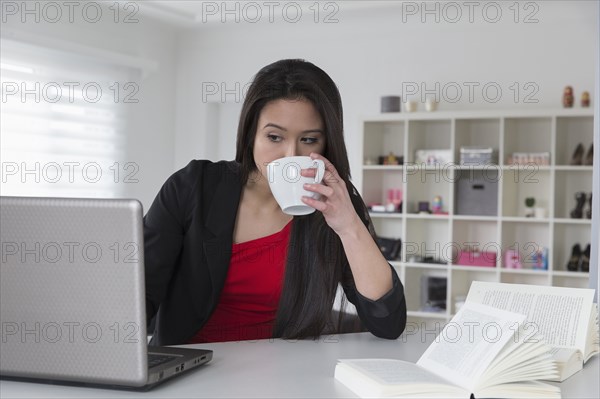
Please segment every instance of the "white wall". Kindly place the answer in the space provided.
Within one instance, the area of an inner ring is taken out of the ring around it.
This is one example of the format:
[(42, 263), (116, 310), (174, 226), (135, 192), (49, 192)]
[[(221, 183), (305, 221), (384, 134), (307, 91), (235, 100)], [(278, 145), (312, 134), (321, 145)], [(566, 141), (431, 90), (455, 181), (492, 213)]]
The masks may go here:
[[(433, 89), (438, 81), (441, 88), (452, 81), (464, 88), (462, 97), (455, 104), (443, 100), (455, 98), (454, 91), (441, 98), (440, 109), (478, 109), (528, 107), (559, 107), (564, 86), (573, 85), (577, 101), (583, 90), (594, 91), (597, 46), (597, 2), (537, 1), (538, 9), (525, 8), (525, 3), (520, 4), (519, 23), (514, 22), (514, 9), (508, 9), (514, 2), (501, 2), (502, 18), (496, 23), (487, 22), (485, 18), (495, 18), (491, 8), (483, 17), (482, 7), (474, 10), (473, 23), (469, 22), (468, 9), (464, 8), (462, 19), (457, 23), (446, 22), (456, 15), (440, 8), (440, 22), (436, 24), (435, 15), (426, 15), (426, 23), (421, 22), (421, 14), (412, 15), (398, 2), (389, 2), (389, 7), (370, 11), (361, 10), (341, 11), (337, 14), (338, 23), (314, 23), (310, 14), (295, 24), (283, 21), (268, 23), (264, 18), (255, 24), (244, 21), (243, 14), (239, 23), (233, 22), (233, 17), (225, 15), (229, 23), (218, 23), (203, 27), (182, 36), (178, 55), (176, 167), (184, 166), (190, 158), (217, 158), (222, 151), (215, 147), (214, 132), (204, 130), (207, 121), (216, 117), (207, 112), (209, 102), (220, 103), (220, 93), (202, 98), (202, 87), (214, 83), (233, 90), (237, 82), (242, 88), (261, 67), (282, 58), (304, 58), (323, 68), (337, 83), (341, 91), (345, 114), (345, 131), (352, 169), (356, 171), (362, 161), (356, 156), (359, 134), (358, 117), (379, 112), (380, 95), (402, 94), (403, 82), (425, 83), (427, 88)], [(487, 82), (499, 86), (503, 92), (497, 103), (485, 100), (481, 89)], [(473, 102), (469, 101), (467, 82), (479, 84), (474, 93)], [(532, 94), (537, 103), (524, 103), (525, 94)], [(514, 101), (515, 81), (520, 89), (518, 101)], [(526, 16), (537, 19), (537, 23), (522, 23)], [(231, 145), (235, 146), (235, 132), (228, 132)], [(227, 94), (225, 101), (237, 102), (234, 94)], [(530, 81), (537, 92), (524, 87)]]
[[(135, 24), (113, 23), (110, 13), (98, 23), (90, 23), (77, 17), (73, 23), (63, 19), (58, 23), (27, 21), (9, 17), (2, 24), (2, 29), (13, 29), (154, 61), (159, 67), (139, 82), (140, 91), (128, 132), (133, 145), (126, 161), (139, 163), (139, 183), (126, 186), (126, 196), (139, 198), (147, 209), (165, 178), (194, 158), (230, 159), (234, 156), (235, 134), (243, 87), (261, 67), (282, 58), (304, 58), (315, 63), (329, 73), (339, 86), (344, 101), (346, 137), (353, 171), (362, 163), (358, 156), (358, 116), (379, 112), (380, 95), (402, 94), (403, 82), (426, 83), (429, 88), (455, 81), (465, 89), (461, 100), (455, 104), (443, 102), (439, 109), (513, 107), (517, 106), (538, 107), (559, 106), (563, 87), (568, 84), (574, 86), (577, 98), (584, 89), (593, 93), (596, 62), (598, 1), (527, 2), (539, 6), (538, 11), (520, 4), (519, 23), (514, 22), (513, 2), (500, 2), (503, 14), (498, 23), (487, 22), (482, 13), (483, 3), (476, 9), (470, 24), (467, 8), (458, 24), (446, 22), (455, 14), (441, 12), (438, 24), (430, 14), (422, 23), (420, 10), (414, 15), (408, 13), (407, 4), (420, 6), (420, 2), (403, 3), (390, 0), (387, 7), (374, 10), (341, 10), (334, 16), (338, 23), (323, 23), (328, 10), (322, 8), (317, 24), (306, 11), (298, 23), (279, 22), (269, 23), (265, 15), (258, 23), (240, 22), (201, 24), (193, 28), (161, 22), (139, 13)], [(473, 104), (469, 102), (465, 82), (497, 83), (504, 92), (498, 104), (486, 102), (478, 89)], [(234, 94), (227, 94), (225, 104), (221, 104), (220, 93), (203, 97), (203, 84), (223, 84), (229, 89), (241, 88)], [(523, 104), (523, 84), (533, 82), (539, 90), (534, 97), (539, 104)], [(522, 91), (519, 103), (513, 103), (511, 87), (517, 81)], [(532, 12), (539, 22), (527, 24), (521, 21)]]
[[(140, 166), (136, 177), (140, 182), (125, 184), (125, 196), (141, 199), (144, 209), (148, 208), (165, 179), (173, 172), (175, 125), (175, 78), (178, 29), (167, 24), (137, 14), (138, 23), (122, 23), (126, 10), (121, 9), (118, 23), (114, 23), (113, 14), (105, 9), (103, 15), (97, 23), (91, 23), (82, 18), (82, 14), (75, 12), (71, 21), (66, 13), (57, 23), (51, 23), (42, 16), (37, 23), (34, 15), (26, 15), (25, 24), (21, 20), (21, 11), (15, 15), (3, 15), (2, 27), (4, 35), (9, 31), (21, 33), (15, 37), (39, 38), (41, 43), (49, 39), (65, 43), (71, 43), (132, 57), (137, 57), (157, 64), (157, 69), (135, 82), (140, 89), (137, 95), (140, 103), (128, 105), (131, 112), (131, 118), (128, 122), (128, 141), (132, 144), (125, 159), (119, 161), (123, 166), (125, 162), (135, 162)], [(39, 2), (30, 2), (30, 7)], [(112, 173), (105, 169), (103, 173)]]

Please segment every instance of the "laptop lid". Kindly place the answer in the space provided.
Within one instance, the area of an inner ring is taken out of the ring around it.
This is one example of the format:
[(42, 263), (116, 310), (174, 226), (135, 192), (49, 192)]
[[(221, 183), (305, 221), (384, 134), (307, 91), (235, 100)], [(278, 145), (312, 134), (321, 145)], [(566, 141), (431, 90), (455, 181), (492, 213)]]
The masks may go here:
[(0, 197), (0, 234), (1, 238), (0, 303), (1, 338), (0, 343), (0, 375), (128, 386), (142, 386), (148, 381), (145, 305), (142, 206), (137, 200)]

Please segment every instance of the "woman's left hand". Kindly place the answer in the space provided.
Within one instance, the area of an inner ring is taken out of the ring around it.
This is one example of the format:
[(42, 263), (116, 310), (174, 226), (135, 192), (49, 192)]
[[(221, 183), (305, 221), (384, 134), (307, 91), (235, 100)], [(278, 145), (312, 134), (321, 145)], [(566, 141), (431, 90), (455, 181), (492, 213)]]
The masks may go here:
[[(320, 184), (305, 184), (303, 189), (320, 194), (321, 198), (317, 200), (306, 196), (302, 196), (302, 201), (306, 204), (316, 209), (322, 213), (328, 225), (339, 235), (349, 232), (361, 222), (357, 214), (351, 201), (345, 181), (340, 177), (337, 171), (331, 162), (321, 155), (316, 153), (310, 153), (311, 159), (321, 159), (325, 165), (325, 169), (324, 176)], [(316, 169), (302, 169), (301, 175), (307, 177), (314, 177), (316, 173)]]

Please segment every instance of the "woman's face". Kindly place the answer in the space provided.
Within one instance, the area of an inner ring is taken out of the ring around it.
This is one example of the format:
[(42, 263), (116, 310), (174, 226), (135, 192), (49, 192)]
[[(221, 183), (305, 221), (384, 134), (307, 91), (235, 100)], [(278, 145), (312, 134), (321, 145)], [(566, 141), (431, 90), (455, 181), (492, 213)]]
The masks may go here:
[(267, 103), (263, 108), (259, 117), (253, 151), (254, 160), (263, 177), (267, 178), (267, 164), (279, 158), (290, 156), (309, 156), (311, 152), (323, 154), (326, 144), (326, 140), (323, 122), (317, 110), (310, 101), (302, 99), (295, 100), (279, 99)]

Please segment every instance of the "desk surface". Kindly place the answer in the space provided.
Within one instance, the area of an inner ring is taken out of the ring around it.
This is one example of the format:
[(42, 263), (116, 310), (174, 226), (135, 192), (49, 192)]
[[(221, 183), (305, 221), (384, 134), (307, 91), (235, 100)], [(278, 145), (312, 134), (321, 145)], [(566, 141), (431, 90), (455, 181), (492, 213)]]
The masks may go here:
[[(423, 337), (418, 334), (407, 337), (403, 336), (394, 341), (379, 339), (367, 333), (325, 336), (316, 341), (302, 341), (268, 340), (209, 344), (197, 346), (214, 350), (214, 359), (205, 366), (167, 382), (146, 393), (8, 381), (0, 381), (0, 397), (4, 399), (11, 398), (90, 398), (141, 397), (147, 398), (252, 397), (262, 398), (275, 397), (317, 397), (321, 398), (354, 397), (352, 393), (332, 377), (337, 358), (396, 358), (416, 362), (433, 337)], [(599, 363), (597, 355), (587, 363), (582, 371), (560, 384), (563, 398), (600, 398), (599, 377)]]

